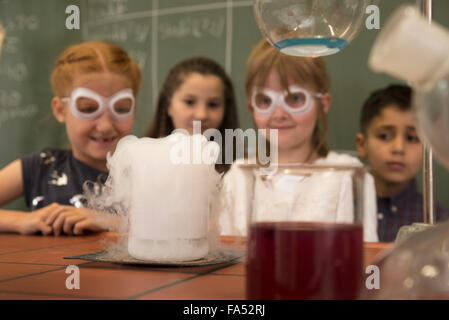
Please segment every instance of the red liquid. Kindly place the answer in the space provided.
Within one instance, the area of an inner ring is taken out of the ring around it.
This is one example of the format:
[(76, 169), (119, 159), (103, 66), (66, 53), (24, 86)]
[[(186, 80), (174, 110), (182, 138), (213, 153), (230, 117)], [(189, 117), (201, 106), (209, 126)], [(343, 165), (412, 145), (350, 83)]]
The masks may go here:
[(266, 222), (262, 223), (256, 223), (251, 226), (248, 242), (247, 255), (247, 299), (356, 299), (362, 278), (363, 258), (363, 230), (361, 225), (355, 224), (336, 224), (293, 222)]

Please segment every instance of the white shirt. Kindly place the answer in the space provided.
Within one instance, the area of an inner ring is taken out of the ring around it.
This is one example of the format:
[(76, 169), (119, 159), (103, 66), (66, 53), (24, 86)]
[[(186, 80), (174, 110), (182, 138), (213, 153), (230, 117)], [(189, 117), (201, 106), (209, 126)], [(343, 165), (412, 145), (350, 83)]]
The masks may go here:
[[(308, 177), (282, 174), (277, 174), (271, 180), (263, 181), (258, 177), (255, 182), (251, 171), (241, 168), (237, 165), (245, 162), (242, 160), (237, 160), (223, 179), (223, 201), (218, 220), (222, 235), (236, 235), (245, 236), (247, 227), (247, 212), (250, 212), (252, 203), (256, 205), (257, 220), (281, 221), (287, 219), (301, 221), (312, 221), (349, 223), (353, 221), (352, 179), (346, 172), (330, 172), (316, 173)], [(370, 174), (366, 174), (364, 181), (364, 241), (377, 242), (376, 197), (374, 179)], [(327, 157), (318, 159), (315, 163), (323, 165), (332, 164), (347, 165), (362, 164), (358, 159), (349, 155), (329, 152)], [(254, 196), (254, 201), (249, 201)]]

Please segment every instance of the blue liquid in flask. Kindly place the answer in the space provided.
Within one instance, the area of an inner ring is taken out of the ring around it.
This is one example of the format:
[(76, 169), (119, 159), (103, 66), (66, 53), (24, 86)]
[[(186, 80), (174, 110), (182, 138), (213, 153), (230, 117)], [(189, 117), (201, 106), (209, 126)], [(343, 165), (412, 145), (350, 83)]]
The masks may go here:
[(297, 56), (325, 56), (337, 53), (347, 46), (348, 42), (343, 39), (333, 37), (327, 38), (311, 38), (308, 37), (304, 38), (292, 38), (284, 39), (275, 43), (274, 46), (280, 51), (288, 55)]

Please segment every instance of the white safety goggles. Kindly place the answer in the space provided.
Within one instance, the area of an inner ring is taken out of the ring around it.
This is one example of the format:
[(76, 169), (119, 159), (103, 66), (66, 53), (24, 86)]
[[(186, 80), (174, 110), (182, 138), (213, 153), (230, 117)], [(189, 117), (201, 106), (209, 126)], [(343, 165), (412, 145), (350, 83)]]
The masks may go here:
[(262, 89), (254, 88), (252, 93), (251, 102), (256, 112), (262, 115), (271, 115), (277, 106), (281, 107), (292, 115), (299, 115), (307, 113), (314, 107), (314, 97), (322, 98), (323, 94), (319, 93), (314, 94), (305, 89), (295, 85), (289, 87), (289, 91), (280, 92), (264, 88)]
[(70, 109), (74, 116), (82, 120), (93, 120), (99, 118), (104, 112), (108, 110), (114, 119), (118, 121), (125, 121), (131, 118), (133, 114), (135, 106), (135, 98), (132, 89), (128, 88), (120, 91), (108, 98), (104, 97), (89, 89), (81, 87), (79, 87), (73, 90), (69, 98), (67, 97), (60, 99), (64, 102), (70, 102)]

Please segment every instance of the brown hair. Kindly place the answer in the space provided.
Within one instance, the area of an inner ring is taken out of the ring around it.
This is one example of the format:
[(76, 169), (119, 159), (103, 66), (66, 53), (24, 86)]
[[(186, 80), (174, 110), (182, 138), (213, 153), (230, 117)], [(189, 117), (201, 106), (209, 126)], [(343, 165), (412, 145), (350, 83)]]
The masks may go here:
[(374, 118), (380, 115), (383, 110), (388, 107), (393, 106), (402, 111), (408, 111), (412, 110), (412, 96), (413, 92), (411, 86), (400, 84), (391, 84), (386, 87), (379, 89), (371, 93), (363, 105), (360, 118), (360, 125), (363, 134), (366, 134), (368, 129)]
[[(233, 86), (230, 79), (222, 67), (218, 63), (211, 59), (204, 57), (191, 57), (180, 62), (173, 67), (169, 72), (164, 82), (158, 97), (156, 108), (156, 113), (150, 126), (144, 135), (147, 137), (158, 138), (170, 135), (175, 128), (172, 120), (168, 113), (168, 108), (174, 93), (182, 84), (188, 75), (194, 73), (198, 73), (202, 75), (214, 75), (221, 79), (224, 90), (224, 107), (225, 107), (223, 119), (218, 129), (223, 137), (223, 145), (222, 150), (226, 150), (224, 139), (225, 135), (225, 129), (235, 129), (239, 127), (237, 112), (236, 100)], [(216, 165), (217, 170), (221, 172), (229, 170), (230, 165), (224, 164), (224, 151), (222, 154), (222, 161), (223, 165)]]
[(140, 87), (141, 79), (141, 72), (139, 67), (128, 55), (125, 50), (114, 44), (98, 41), (92, 41), (70, 46), (58, 57), (55, 68), (51, 76), (51, 83), (53, 90), (55, 96), (63, 97), (69, 94), (67, 91), (71, 86), (76, 75), (89, 73), (104, 72), (110, 72), (126, 76), (131, 82), (133, 93), (137, 96)]
[[(280, 52), (276, 49), (264, 39), (254, 48), (249, 57), (247, 63), (247, 69), (245, 89), (249, 100), (254, 87), (263, 87), (268, 76), (272, 69), (280, 75), (281, 85), (288, 91), (288, 76), (302, 84), (308, 89), (312, 90), (319, 93), (325, 93), (329, 91), (330, 87), (330, 79), (324, 59), (319, 57), (315, 58), (309, 57), (296, 57), (287, 55)], [(311, 155), (315, 152), (321, 157), (326, 157), (329, 151), (327, 143), (328, 124), (327, 117), (320, 103), (319, 108), (318, 119), (312, 137), (312, 148)]]

